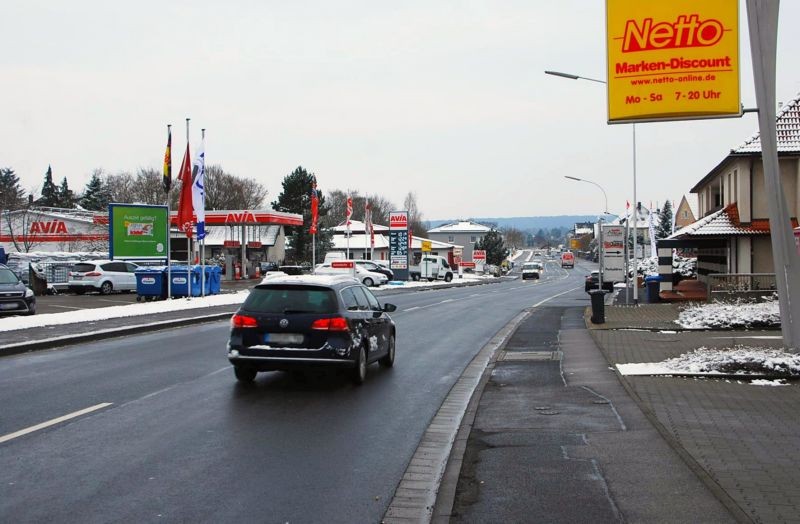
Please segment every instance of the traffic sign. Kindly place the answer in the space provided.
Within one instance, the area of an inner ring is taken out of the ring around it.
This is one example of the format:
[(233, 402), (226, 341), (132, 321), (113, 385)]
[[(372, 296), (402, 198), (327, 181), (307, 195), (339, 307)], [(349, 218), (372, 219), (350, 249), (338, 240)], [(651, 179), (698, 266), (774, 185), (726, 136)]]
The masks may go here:
[(424, 240), (422, 241), (421, 250), (424, 252), (428, 252), (432, 251), (432, 242), (429, 240)]

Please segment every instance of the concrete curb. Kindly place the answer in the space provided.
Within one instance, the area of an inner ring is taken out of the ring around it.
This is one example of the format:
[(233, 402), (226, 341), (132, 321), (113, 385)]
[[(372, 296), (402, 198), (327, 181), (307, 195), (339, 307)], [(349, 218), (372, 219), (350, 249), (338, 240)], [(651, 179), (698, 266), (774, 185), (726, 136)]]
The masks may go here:
[(234, 311), (195, 317), (187, 317), (131, 326), (123, 326), (115, 328), (104, 329), (83, 334), (75, 334), (5, 345), (0, 347), (0, 357), (53, 348), (80, 342), (98, 341), (117, 337), (171, 328), (222, 320), (230, 318)]

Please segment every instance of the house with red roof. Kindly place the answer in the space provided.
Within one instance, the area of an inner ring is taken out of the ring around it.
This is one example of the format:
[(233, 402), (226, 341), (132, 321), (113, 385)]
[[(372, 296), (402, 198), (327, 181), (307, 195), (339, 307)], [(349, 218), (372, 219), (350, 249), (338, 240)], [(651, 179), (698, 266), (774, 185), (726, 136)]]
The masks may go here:
[[(661, 291), (672, 291), (672, 249), (695, 249), (698, 257), (698, 281), (709, 284), (709, 275), (718, 274), (751, 275), (743, 285), (768, 289), (774, 285), (774, 272), (770, 232), (768, 202), (765, 185), (761, 151), (760, 134), (756, 133), (730, 152), (724, 159), (701, 179), (690, 191), (697, 196), (698, 212), (696, 221), (677, 230), (669, 238), (658, 241), (659, 271), (662, 277)], [(800, 213), (800, 94), (779, 108), (776, 119), (779, 166), (784, 195), (794, 229), (798, 226), (797, 218)]]

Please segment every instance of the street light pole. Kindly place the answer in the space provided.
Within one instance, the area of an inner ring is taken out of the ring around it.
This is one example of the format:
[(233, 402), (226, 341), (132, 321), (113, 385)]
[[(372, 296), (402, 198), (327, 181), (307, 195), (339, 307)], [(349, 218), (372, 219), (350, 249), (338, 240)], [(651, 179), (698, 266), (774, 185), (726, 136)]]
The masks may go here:
[[(635, 305), (638, 305), (638, 267), (637, 246), (638, 220), (637, 201), (636, 180), (637, 176), (636, 157), (636, 124), (632, 123), (633, 137), (633, 142), (632, 146), (633, 150), (633, 204), (634, 208), (633, 212), (634, 222), (633, 256), (634, 268), (633, 293), (633, 300)], [(545, 70), (545, 74), (575, 80), (584, 80), (597, 83), (608, 84), (603, 80), (561, 72)], [(628, 260), (626, 257), (625, 264), (625, 268), (626, 280), (628, 273)], [(624, 244), (627, 246), (627, 236)], [(626, 299), (627, 297), (627, 286), (626, 288)]]
[(565, 178), (576, 181), (589, 183), (599, 188), (602, 192), (604, 196), (604, 203), (605, 203), (603, 216), (600, 217), (598, 221), (599, 225), (599, 232), (598, 236), (599, 244), (599, 269), (598, 284), (601, 291), (603, 290), (604, 255), (603, 244), (603, 233), (602, 228), (604, 217), (604, 215), (608, 214), (608, 204), (606, 190), (597, 183), (593, 181), (567, 175), (564, 175)]

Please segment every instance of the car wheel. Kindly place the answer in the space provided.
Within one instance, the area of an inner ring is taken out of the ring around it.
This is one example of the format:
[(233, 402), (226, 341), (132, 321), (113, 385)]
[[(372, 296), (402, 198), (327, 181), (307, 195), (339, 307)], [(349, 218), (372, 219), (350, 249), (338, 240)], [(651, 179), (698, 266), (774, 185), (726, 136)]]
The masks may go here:
[(106, 281), (104, 282), (103, 282), (100, 288), (100, 294), (105, 295), (106, 295), (110, 294), (113, 290), (113, 286), (111, 282), (110, 281)]
[(444, 282), (451, 282), (453, 278), (452, 274), (448, 273), (447, 273), (444, 280), (446, 281)]
[(367, 277), (363, 279), (363, 284), (368, 287), (372, 287), (374, 284), (374, 282), (371, 277)]
[(246, 383), (252, 383), (255, 379), (257, 372), (254, 368), (246, 366), (234, 365), (234, 371), (236, 378), (239, 382)]
[(379, 361), (379, 365), (386, 368), (389, 368), (393, 366), (395, 358), (395, 337), (391, 336), (389, 340), (388, 353), (383, 357)]
[(23, 314), (26, 316), (35, 315), (36, 311), (36, 306), (37, 305), (33, 304), (30, 306), (28, 311)]
[(429, 276), (427, 280), (430, 282), (434, 281), (434, 278), (430, 277)]
[(353, 371), (353, 382), (357, 385), (363, 384), (366, 378), (367, 370), (367, 361), (364, 347), (359, 347), (358, 359), (356, 362), (356, 366)]

